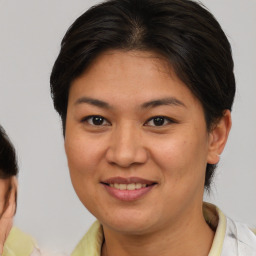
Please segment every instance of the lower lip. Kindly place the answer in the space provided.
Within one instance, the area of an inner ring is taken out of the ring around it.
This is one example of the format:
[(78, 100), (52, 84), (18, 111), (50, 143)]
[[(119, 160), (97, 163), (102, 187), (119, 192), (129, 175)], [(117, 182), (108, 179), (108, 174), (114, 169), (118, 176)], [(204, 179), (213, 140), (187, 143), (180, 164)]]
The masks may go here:
[(117, 199), (124, 201), (132, 201), (137, 200), (141, 198), (148, 193), (149, 193), (154, 186), (154, 185), (149, 186), (144, 188), (133, 190), (120, 190), (113, 187), (107, 186), (109, 185), (102, 184), (111, 196), (112, 196)]

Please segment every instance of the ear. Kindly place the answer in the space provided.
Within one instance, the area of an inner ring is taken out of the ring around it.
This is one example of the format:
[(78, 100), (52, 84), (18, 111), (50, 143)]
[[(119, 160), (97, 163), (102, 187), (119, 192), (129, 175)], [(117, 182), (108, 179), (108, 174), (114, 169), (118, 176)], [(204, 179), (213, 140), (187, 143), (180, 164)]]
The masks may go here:
[(3, 202), (3, 204), (1, 210), (1, 216), (0, 220), (3, 218), (13, 218), (13, 215), (14, 217), (16, 211), (17, 195), (17, 187), (18, 185), (17, 178), (14, 176), (11, 177), (4, 180), (0, 180), (2, 181), (1, 185), (3, 185), (3, 182), (6, 182), (8, 186), (9, 187), (6, 187), (2, 186), (1, 189), (2, 190), (1, 197), (1, 202)]
[(220, 155), (224, 149), (225, 146), (227, 141), (230, 130), (232, 125), (231, 116), (230, 110), (225, 110), (223, 116), (218, 122), (212, 129), (210, 132), (209, 141), (208, 155), (207, 159), (207, 163), (212, 164), (217, 164), (219, 161)]
[(11, 179), (11, 190), (8, 203), (10, 204), (8, 205), (13, 205), (13, 210), (14, 211), (10, 212), (12, 218), (14, 216), (16, 212), (17, 202), (17, 197), (18, 183), (17, 178), (16, 176), (12, 176)]
[(11, 229), (13, 221), (13, 218), (16, 210), (16, 206), (17, 186), (17, 180), (15, 176), (12, 177), (5, 180), (4, 181), (8, 183), (8, 188), (7, 192), (4, 186), (1, 187), (1, 189), (4, 189), (1, 200), (4, 200), (4, 208), (1, 209), (0, 224), (0, 253), (2, 256), (4, 244)]

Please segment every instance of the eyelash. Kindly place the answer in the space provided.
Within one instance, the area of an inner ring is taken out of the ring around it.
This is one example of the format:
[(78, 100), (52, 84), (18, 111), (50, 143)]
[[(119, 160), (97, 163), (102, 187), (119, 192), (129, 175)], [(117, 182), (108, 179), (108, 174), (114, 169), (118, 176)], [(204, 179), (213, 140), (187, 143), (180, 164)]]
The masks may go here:
[[(168, 117), (164, 116), (155, 116), (153, 117), (152, 117), (145, 122), (144, 126), (159, 127), (165, 126), (172, 123), (177, 123), (176, 121)], [(110, 126), (111, 124), (107, 119), (102, 116), (98, 115), (90, 115), (92, 116), (88, 116), (82, 119), (81, 122), (86, 122), (90, 125), (95, 126)], [(154, 125), (149, 125), (150, 121), (155, 122)], [(96, 124), (93, 121), (99, 122), (100, 123)], [(156, 122), (159, 122), (159, 125), (156, 124)], [(93, 120), (94, 118), (94, 121)]]
[[(147, 120), (145, 124), (144, 124), (145, 126), (160, 127), (165, 126), (172, 123), (176, 123), (176, 121), (168, 117), (164, 116), (155, 116)], [(149, 121), (150, 122), (152, 121), (155, 122), (153, 121), (159, 122), (160, 120), (160, 125), (156, 125), (156, 122), (155, 125), (148, 125)], [(161, 121), (163, 121), (163, 124), (161, 124)]]
[[(81, 122), (86, 122), (90, 125), (95, 126), (106, 126), (111, 125), (109, 121), (105, 118), (103, 116), (97, 115), (90, 115), (92, 116), (88, 116), (82, 119)], [(97, 119), (95, 120), (94, 121), (99, 121), (103, 123), (97, 124), (93, 123), (93, 119), (93, 118)], [(103, 124), (105, 122), (108, 124)], [(99, 120), (100, 119), (102, 120)]]

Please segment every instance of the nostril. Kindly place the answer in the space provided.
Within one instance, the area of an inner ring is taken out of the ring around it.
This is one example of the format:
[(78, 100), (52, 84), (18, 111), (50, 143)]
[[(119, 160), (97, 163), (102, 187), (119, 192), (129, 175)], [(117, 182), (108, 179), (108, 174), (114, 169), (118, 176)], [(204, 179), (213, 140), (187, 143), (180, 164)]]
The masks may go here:
[(111, 147), (107, 150), (106, 154), (106, 158), (107, 160), (110, 164), (114, 164), (124, 168), (128, 167), (135, 164), (142, 164), (146, 162), (148, 158), (148, 154), (146, 150), (142, 147), (138, 146), (136, 147), (120, 146), (118, 147)]
[(106, 157), (109, 163), (118, 165), (119, 166), (124, 167), (128, 167), (136, 162), (136, 152), (132, 152), (132, 150), (127, 148), (123, 149), (119, 148), (117, 149), (109, 149), (107, 153)]

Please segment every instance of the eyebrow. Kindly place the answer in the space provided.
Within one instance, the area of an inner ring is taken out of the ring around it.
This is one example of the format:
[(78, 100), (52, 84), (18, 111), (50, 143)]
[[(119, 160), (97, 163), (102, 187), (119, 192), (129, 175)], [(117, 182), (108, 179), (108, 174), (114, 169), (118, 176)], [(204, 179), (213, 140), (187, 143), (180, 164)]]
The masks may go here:
[[(169, 97), (167, 98), (157, 99), (146, 102), (141, 105), (141, 108), (151, 108), (160, 106), (167, 105), (181, 106), (186, 107), (186, 106), (183, 102), (179, 100), (174, 97)], [(77, 100), (76, 99), (75, 105), (86, 103), (92, 105), (96, 106), (101, 108), (110, 109), (111, 107), (108, 103), (101, 100), (95, 99), (88, 97), (82, 97)]]
[(168, 97), (166, 98), (158, 99), (146, 102), (142, 104), (142, 108), (149, 108), (156, 107), (164, 105), (170, 105), (186, 107), (186, 105), (181, 101), (174, 97)]
[(110, 107), (110, 105), (109, 104), (105, 102), (100, 100), (87, 97), (83, 97), (79, 98), (77, 101), (76, 99), (75, 105), (82, 104), (82, 103), (86, 103), (92, 105), (102, 108), (109, 109)]

